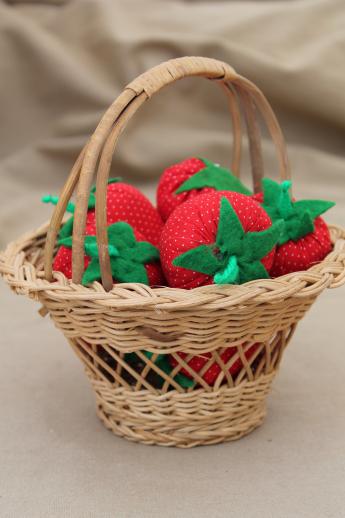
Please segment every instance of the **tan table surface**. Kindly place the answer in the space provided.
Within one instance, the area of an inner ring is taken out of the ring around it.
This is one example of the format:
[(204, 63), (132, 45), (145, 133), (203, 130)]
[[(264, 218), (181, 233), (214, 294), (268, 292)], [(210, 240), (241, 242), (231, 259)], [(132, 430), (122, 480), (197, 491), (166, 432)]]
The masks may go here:
[(268, 402), (268, 416), (263, 426), (242, 440), (226, 444), (185, 450), (139, 445), (114, 436), (104, 428), (95, 415), (93, 397), (82, 369), (63, 337), (48, 318), (42, 319), (31, 301), (13, 295), (1, 284), (1, 320), (0, 405), (2, 412), (0, 427), (0, 514), (2, 518), (17, 517), (30, 518), (81, 517), (86, 518), (224, 517), (234, 516), (275, 518), (302, 517), (340, 518), (344, 516), (345, 448), (345, 362), (342, 320), (344, 313), (344, 288), (326, 292), (303, 321), (285, 355), (280, 373)]

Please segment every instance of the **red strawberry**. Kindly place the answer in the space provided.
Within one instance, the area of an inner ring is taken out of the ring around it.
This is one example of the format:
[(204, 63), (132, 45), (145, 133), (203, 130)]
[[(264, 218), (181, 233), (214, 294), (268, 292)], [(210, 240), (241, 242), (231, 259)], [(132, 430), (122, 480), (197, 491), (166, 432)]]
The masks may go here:
[(209, 192), (215, 190), (225, 190), (234, 191), (250, 195), (251, 193), (230, 171), (205, 159), (193, 158), (189, 158), (179, 163), (171, 166), (164, 171), (160, 179), (157, 191), (157, 208), (164, 222), (166, 221), (175, 208), (185, 201), (194, 197), (202, 192)]
[[(215, 383), (222, 370), (221, 366), (216, 362), (208, 362), (212, 356), (211, 352), (193, 356), (187, 363), (190, 368), (197, 373), (198, 373), (204, 369), (205, 365), (210, 363), (206, 371), (202, 373), (202, 379), (207, 382), (208, 385), (213, 386)], [(238, 351), (237, 347), (227, 347), (219, 356), (224, 364), (230, 363), (228, 370), (232, 377), (236, 376), (243, 367), (243, 363), (240, 357), (233, 362), (229, 362)], [(245, 351), (245, 357), (249, 360), (257, 350), (258, 344), (254, 344)], [(187, 369), (182, 368), (179, 372), (191, 379), (193, 379), (192, 374)], [(169, 360), (171, 365), (175, 368), (178, 364), (178, 361), (174, 357), (170, 356)], [(184, 361), (188, 357), (188, 353), (179, 352), (177, 353)]]
[[(155, 208), (151, 203), (139, 190), (132, 186), (118, 181), (118, 179), (111, 179), (107, 188), (107, 225), (117, 222), (122, 221), (129, 224), (145, 237), (149, 242), (156, 246), (158, 244), (163, 225), (162, 219)], [(95, 186), (91, 192), (89, 200), (86, 224), (90, 233), (95, 233)], [(73, 224), (73, 217), (61, 228), (60, 237), (67, 237), (72, 234)], [(48, 202), (57, 203), (57, 197), (46, 196), (41, 200)], [(70, 203), (67, 210), (74, 212), (74, 204)]]
[(177, 207), (164, 226), (159, 246), (163, 270), (170, 286), (190, 289), (195, 287), (214, 283), (219, 284), (237, 284), (259, 278), (267, 278), (274, 259), (274, 249), (280, 233), (280, 223), (278, 222), (271, 226), (271, 220), (259, 203), (247, 196), (239, 193), (224, 191), (207, 193), (203, 193)]
[[(137, 282), (152, 285), (162, 285), (164, 281), (160, 265), (158, 261), (159, 255), (157, 248), (147, 241), (141, 233), (133, 229), (129, 224), (122, 222), (118, 222), (108, 227), (109, 249), (113, 277), (115, 282)], [(85, 269), (82, 281), (83, 284), (88, 284), (101, 278), (97, 246), (96, 242), (94, 225), (90, 225), (86, 229), (84, 267)], [(67, 278), (72, 278), (72, 236), (59, 240), (60, 247), (54, 260), (53, 269), (61, 272), (65, 274)]]
[(333, 206), (333, 202), (317, 200), (306, 200), (296, 201), (288, 194), (292, 182), (286, 181), (279, 184), (269, 179), (263, 179), (263, 192), (253, 197), (260, 202), (273, 221), (282, 220), (283, 224), (282, 233), (279, 240), (273, 265), (270, 276), (275, 277), (292, 272), (304, 270), (321, 261), (331, 250), (332, 246), (329, 231), (325, 222), (319, 216)]

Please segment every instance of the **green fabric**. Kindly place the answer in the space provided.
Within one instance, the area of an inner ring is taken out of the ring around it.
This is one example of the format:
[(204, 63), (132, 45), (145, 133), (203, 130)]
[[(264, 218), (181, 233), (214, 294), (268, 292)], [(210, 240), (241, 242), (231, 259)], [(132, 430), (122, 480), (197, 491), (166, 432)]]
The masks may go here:
[(231, 247), (231, 255), (238, 255), (242, 253), (243, 249), (243, 238), (245, 234), (241, 223), (230, 202), (224, 196), (221, 200), (219, 221), (216, 239), (216, 244), (222, 254), (226, 254), (230, 251), (229, 247)]
[(324, 213), (335, 205), (335, 202), (330, 201), (318, 200), (300, 200), (293, 203), (295, 209), (299, 211), (303, 211), (307, 212), (311, 215), (312, 219), (314, 219)]
[(290, 196), (289, 191), (291, 188), (292, 182), (290, 181), (285, 181), (281, 183), (281, 190), (279, 200), (279, 208), (280, 214), (283, 219), (286, 219), (292, 214), (293, 210), (292, 201)]
[[(68, 219), (66, 223), (61, 227), (59, 234), (59, 238), (65, 238), (72, 235), (73, 229), (73, 223), (74, 219), (72, 215), (72, 217)], [(88, 202), (88, 210), (95, 208), (96, 199), (94, 194), (96, 190), (96, 184), (91, 189), (91, 190)], [(59, 198), (56, 196), (46, 195), (41, 198), (42, 203), (51, 203), (57, 205)], [(73, 214), (75, 210), (75, 205), (73, 202), (69, 202), (65, 210)], [(121, 177), (117, 177), (113, 178), (110, 178), (107, 183), (109, 185), (121, 181)]]
[[(74, 218), (72, 215), (72, 217), (68, 219), (66, 223), (60, 228), (59, 237), (60, 239), (65, 238), (71, 235), (72, 235), (73, 229), (73, 224)], [(57, 205), (59, 198), (56, 196), (49, 195), (45, 195), (40, 199), (44, 203), (52, 203), (53, 205)], [(75, 205), (73, 202), (69, 202), (66, 207), (66, 211), (71, 213), (73, 214), (75, 210)]]
[[(173, 368), (170, 364), (168, 357), (168, 354), (160, 354), (155, 358), (154, 364), (164, 372), (170, 376)], [(181, 373), (177, 373), (173, 379), (183, 388), (189, 388), (194, 386), (195, 382), (191, 379)], [(125, 361), (134, 364), (142, 360), (140, 360), (136, 353), (126, 353), (125, 356)], [(153, 353), (146, 351), (141, 351), (147, 358), (152, 359)], [(161, 388), (165, 381), (161, 376), (159, 380), (160, 384), (157, 388)]]
[(262, 180), (263, 196), (263, 207), (271, 218), (272, 222), (279, 220), (283, 221), (282, 232), (278, 243), (281, 245), (290, 240), (296, 241), (302, 237), (314, 231), (314, 220), (319, 216), (335, 205), (333, 202), (320, 200), (307, 200), (293, 201), (289, 192), (291, 185), (291, 181), (285, 181), (280, 184), (270, 179), (266, 178)]
[(236, 213), (227, 198), (223, 197), (221, 201), (220, 214), (216, 242), (212, 245), (202, 245), (186, 252), (173, 260), (173, 265), (199, 272), (213, 277), (216, 284), (241, 284), (259, 278), (269, 278), (268, 274), (260, 260), (272, 250), (278, 241), (282, 228), (282, 221), (277, 221), (269, 228), (261, 232), (244, 232), (242, 225)]
[(177, 194), (195, 189), (201, 189), (205, 187), (212, 187), (219, 191), (222, 190), (233, 191), (248, 195), (252, 194), (250, 190), (246, 188), (240, 180), (232, 174), (230, 170), (223, 168), (204, 158), (199, 158), (205, 163), (206, 167), (202, 169), (184, 182), (176, 191)]
[[(157, 356), (157, 357), (154, 363), (164, 372), (170, 376), (173, 368), (170, 364), (167, 354), (161, 354)], [(195, 382), (187, 377), (181, 373), (177, 373), (173, 378), (181, 387), (185, 388), (189, 388), (195, 386)], [(153, 354), (153, 353), (146, 351), (142, 351), (150, 360)], [(161, 378), (163, 384), (165, 380)]]
[(176, 266), (185, 268), (193, 271), (197, 271), (204, 274), (214, 276), (220, 269), (220, 262), (214, 252), (214, 245), (201, 245), (197, 247), (189, 250), (183, 254), (177, 257), (173, 260), (173, 264)]
[(73, 231), (74, 216), (73, 218), (73, 216), (67, 220), (65, 224), (61, 227), (59, 234), (59, 238), (61, 238), (62, 239), (72, 235)]
[[(41, 199), (42, 202), (45, 203), (52, 203), (53, 205), (57, 205), (59, 198), (56, 196), (48, 195), (44, 195)], [(68, 202), (66, 209), (67, 212), (74, 213), (75, 208), (75, 204), (72, 202)]]
[[(85, 236), (84, 248), (85, 250), (86, 255), (90, 257), (94, 257), (98, 258), (98, 248), (97, 243), (93, 236)], [(110, 257), (117, 257), (119, 256), (119, 252), (116, 247), (112, 244), (108, 244), (108, 250)]]
[(239, 277), (239, 268), (236, 256), (233, 255), (229, 257), (228, 263), (224, 270), (219, 272), (215, 274), (214, 279), (215, 284), (234, 284), (238, 283)]
[[(109, 252), (112, 275), (118, 282), (127, 283), (133, 282), (145, 284), (148, 284), (148, 276), (145, 268), (145, 264), (159, 260), (159, 254), (158, 249), (148, 242), (137, 242), (132, 228), (129, 224), (122, 222), (118, 222), (108, 227)], [(85, 236), (85, 240), (84, 244), (85, 254), (91, 258), (91, 260), (83, 275), (82, 284), (86, 285), (97, 280), (101, 279), (101, 275), (98, 251), (97, 241), (95, 236)], [(59, 240), (58, 244), (72, 248), (72, 237), (70, 236)]]

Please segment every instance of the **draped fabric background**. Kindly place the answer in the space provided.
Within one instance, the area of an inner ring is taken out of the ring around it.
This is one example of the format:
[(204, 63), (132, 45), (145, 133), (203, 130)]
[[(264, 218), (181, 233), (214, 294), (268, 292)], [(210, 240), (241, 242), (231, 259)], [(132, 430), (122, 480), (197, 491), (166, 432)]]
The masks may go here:
[[(78, 153), (107, 107), (133, 78), (158, 62), (183, 55), (203, 55), (226, 61), (260, 87), (275, 108), (288, 142), (296, 195), (336, 200), (337, 206), (327, 220), (345, 224), (345, 0), (206, 1), (150, 0), (0, 1), (0, 247), (18, 234), (41, 224), (52, 211), (38, 201), (44, 193), (58, 193)], [(110, 436), (95, 419), (92, 398), (76, 361), (48, 320), (40, 319), (32, 302), (13, 297), (1, 284), (1, 347), (0, 376), (3, 383), (0, 393), (0, 516), (5, 517), (173, 517), (177, 516), (248, 517), (339, 517), (344, 515), (345, 409), (343, 334), (341, 327), (344, 303), (344, 289), (327, 293), (301, 325), (293, 347), (287, 352), (265, 426), (239, 443), (185, 452), (133, 445)], [(138, 184), (154, 199), (153, 183), (165, 166), (191, 155), (202, 155), (228, 166), (231, 158), (231, 128), (225, 100), (216, 86), (200, 79), (189, 79), (169, 87), (144, 105), (122, 136), (113, 160), (113, 172)], [(276, 161), (271, 143), (265, 136), (264, 149), (268, 174), (276, 175)], [(244, 150), (243, 174), (248, 177), (247, 149)]]
[[(17, 233), (46, 220), (51, 210), (38, 204), (40, 195), (49, 191), (59, 192), (78, 153), (105, 110), (130, 80), (150, 67), (164, 60), (184, 55), (203, 55), (227, 61), (243, 75), (255, 82), (264, 92), (276, 110), (288, 141), (296, 192), (307, 195), (323, 193), (325, 184), (331, 198), (341, 201), (340, 185), (345, 185), (344, 133), (345, 129), (345, 5), (343, 0), (326, 0), (251, 2), (212, 1), (206, 2), (186, 2), (174, 0), (88, 0), (41, 3), (13, 2), (0, 4), (0, 98), (1, 114), (0, 137), (0, 171), (2, 183), (0, 213), (1, 245)], [(230, 124), (225, 100), (217, 88), (200, 79), (189, 79), (160, 92), (136, 116), (121, 139), (114, 158), (114, 172), (136, 181), (156, 178), (165, 166), (196, 153), (227, 165), (230, 161)], [(276, 165), (271, 144), (264, 145), (268, 170), (273, 175)], [(245, 161), (243, 171), (248, 169)]]

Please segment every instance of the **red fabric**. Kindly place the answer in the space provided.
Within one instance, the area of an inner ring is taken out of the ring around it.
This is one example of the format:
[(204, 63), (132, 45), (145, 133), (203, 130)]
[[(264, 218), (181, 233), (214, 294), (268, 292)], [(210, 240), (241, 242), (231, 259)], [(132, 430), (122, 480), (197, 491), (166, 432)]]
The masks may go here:
[(314, 232), (308, 234), (301, 238), (296, 242), (291, 240), (277, 248), (272, 269), (270, 273), (272, 277), (276, 277), (297, 271), (306, 270), (315, 264), (323, 260), (327, 254), (331, 251), (332, 245), (328, 228), (324, 220), (320, 216), (314, 220), (315, 229)]
[(201, 193), (213, 191), (215, 189), (207, 187), (201, 190), (196, 189), (178, 194), (175, 194), (176, 191), (185, 181), (205, 167), (205, 165), (203, 161), (197, 158), (189, 158), (179, 163), (168, 167), (161, 175), (157, 190), (157, 209), (164, 222), (166, 221), (175, 208), (185, 201), (193, 198)]
[[(56, 254), (53, 265), (53, 270), (62, 272), (67, 278), (72, 279), (72, 249), (64, 246), (61, 246)], [(160, 264), (157, 262), (146, 264), (145, 266), (150, 286), (159, 285), (164, 285), (165, 282)], [(133, 230), (137, 241), (148, 241), (139, 231)], [(94, 224), (92, 224), (86, 228), (86, 235), (95, 235), (95, 228)], [(86, 256), (84, 258), (84, 272), (90, 261), (90, 257)], [(117, 282), (115, 278), (113, 282)]]
[[(210, 353), (205, 353), (193, 356), (187, 363), (190, 368), (197, 373), (199, 373), (213, 355)], [(215, 383), (222, 370), (218, 363), (214, 362), (211, 365), (202, 376), (202, 379), (212, 387)], [(227, 347), (219, 356), (225, 365), (238, 351), (238, 347)], [(228, 372), (234, 377), (243, 368), (243, 361), (239, 358), (229, 367)], [(258, 344), (253, 344), (245, 353), (245, 357), (249, 360), (257, 350)], [(193, 376), (183, 367), (180, 372), (192, 380)], [(179, 364), (174, 357), (170, 357), (169, 361), (174, 368)], [(185, 360), (187, 356), (187, 353), (179, 352), (178, 355)]]
[[(260, 204), (248, 196), (238, 193), (227, 191), (213, 191), (209, 193), (202, 193), (177, 207), (166, 223), (162, 232), (159, 246), (163, 271), (170, 286), (190, 289), (196, 287), (213, 283), (213, 278), (201, 273), (174, 266), (172, 262), (176, 257), (191, 249), (204, 244), (215, 244), (218, 227), (219, 215), (221, 198), (225, 197), (229, 200), (240, 220), (245, 231), (261, 231), (271, 227), (271, 220)], [(268, 272), (272, 266), (275, 253), (273, 249), (261, 262)]]
[(252, 198), (255, 200), (260, 203), (263, 203), (264, 199), (263, 193), (261, 192), (258, 193), (254, 194), (253, 193)]
[[(131, 185), (119, 182), (121, 183), (117, 183), (109, 184), (107, 188), (107, 225), (122, 221), (127, 223), (137, 230), (153, 245), (157, 246), (163, 226), (162, 220), (156, 209), (148, 199), (137, 189)], [(93, 230), (92, 234), (95, 234), (95, 208), (88, 211), (86, 225)]]
[[(324, 220), (320, 216), (314, 220), (315, 229), (314, 232), (308, 234), (301, 238), (296, 242), (291, 240), (277, 247), (273, 265), (269, 275), (276, 277), (293, 272), (306, 270), (324, 259), (327, 254), (331, 251), (332, 245), (328, 228)], [(259, 202), (263, 204), (263, 193), (258, 193), (252, 197)]]

